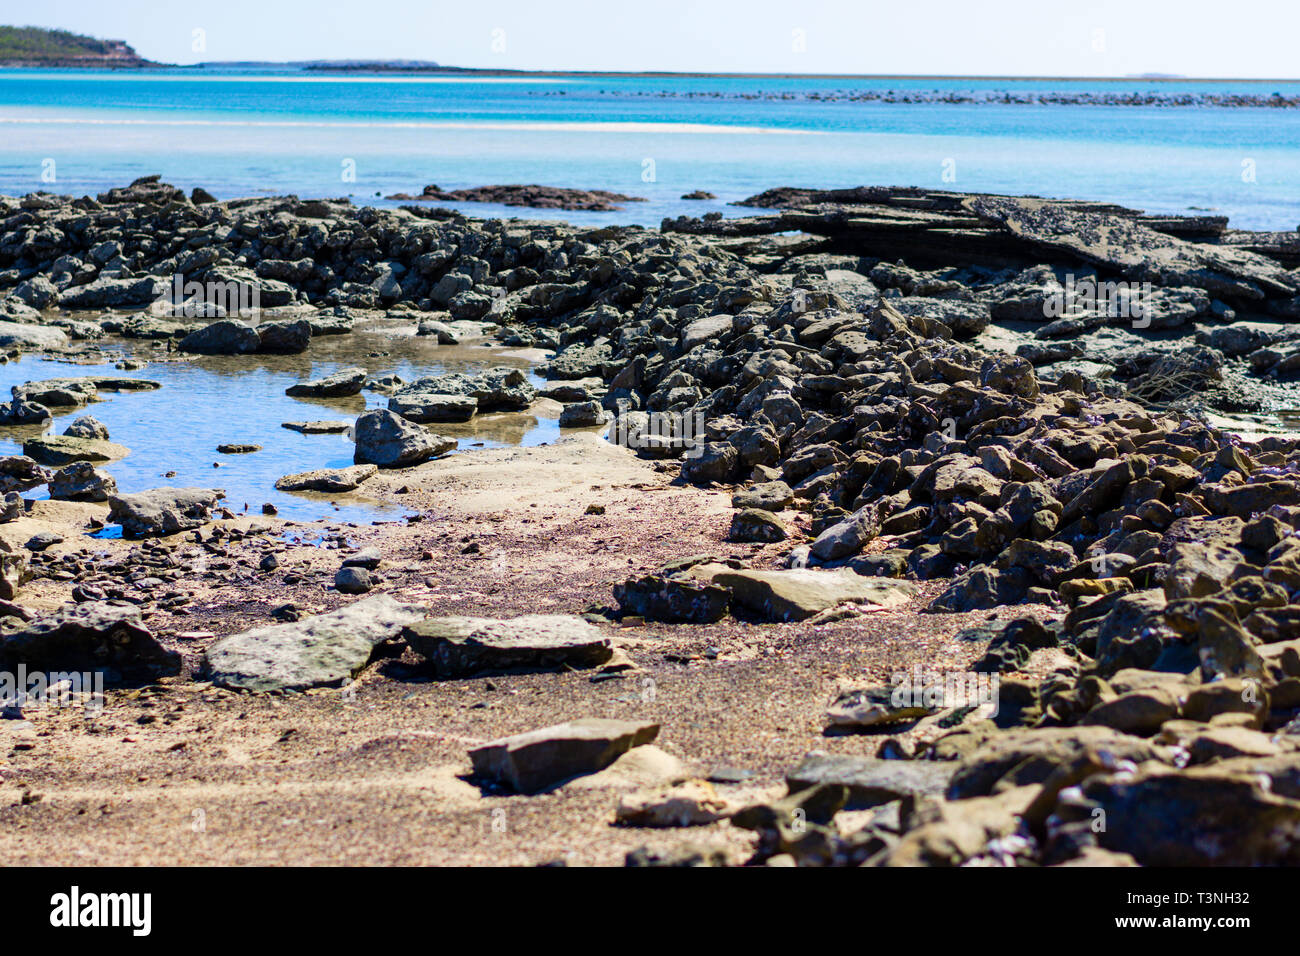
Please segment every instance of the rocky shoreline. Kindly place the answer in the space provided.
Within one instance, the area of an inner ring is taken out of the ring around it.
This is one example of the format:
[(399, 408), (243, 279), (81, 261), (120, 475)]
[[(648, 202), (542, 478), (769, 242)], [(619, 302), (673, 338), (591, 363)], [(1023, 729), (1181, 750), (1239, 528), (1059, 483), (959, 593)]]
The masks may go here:
[[(378, 695), (393, 692), (384, 662), (395, 657), (443, 694), (465, 679), (529, 672), (532, 689), (586, 671), (590, 688), (662, 674), (649, 658), (697, 634), (741, 633), (770, 681), (786, 680), (782, 659), (760, 662), (767, 641), (797, 635), (812, 667), (841, 634), (862, 654), (887, 643), (876, 622), (923, 631), (903, 670), (870, 666), (824, 700), (801, 698), (829, 741), (851, 741), (856, 752), (814, 753), (785, 767), (785, 793), (749, 791), (733, 773), (687, 769), (695, 754), (672, 755), (642, 689), (635, 714), (567, 696), (564, 712), (461, 748), (464, 785), (489, 798), (529, 802), (621, 768), (634, 783), (610, 807), (618, 833), (691, 827), (691, 835), (627, 857), (628, 864), (1280, 865), (1300, 860), (1300, 619), (1293, 610), (1300, 585), (1300, 441), (1279, 424), (1298, 402), (1300, 288), (1292, 234), (1244, 234), (1216, 220), (1157, 217), (1102, 204), (880, 188), (827, 192), (780, 189), (746, 202), (781, 210), (770, 217), (677, 219), (658, 230), (477, 219), (422, 205), (387, 211), (292, 197), (217, 202), (199, 190), (189, 197), (151, 177), (91, 200), (43, 194), (0, 200), (0, 327), (7, 349), (92, 354), (102, 334), (167, 342), (190, 354), (299, 350), (377, 311), (441, 340), (488, 332), (502, 345), (544, 350), (545, 399), (563, 404), (562, 425), (610, 425), (641, 471), (620, 472), (632, 511), (659, 486), (720, 525), (708, 548), (682, 551), (652, 540), (677, 517), (625, 514), (643, 537), (621, 572), (608, 562), (581, 602), (560, 592), (543, 615), (522, 594), (505, 614), (485, 614), (486, 600), (433, 595), (438, 573), (386, 552), (386, 542), (432, 533), (421, 508), (365, 545), (335, 531), (334, 547), (285, 572), (275, 519), (235, 519), (208, 489), (109, 490), (78, 442), (107, 442), (88, 421), (71, 437), (59, 481), (91, 499), (56, 515), (63, 538), (110, 520), (126, 533), (108, 564), (46, 538), (0, 550), (0, 664), (59, 670), (108, 666), (113, 682), (166, 699), (195, 684), (251, 695), (349, 694), (363, 673)], [(388, 404), (353, 421), (355, 468), (292, 478), (334, 489), (366, 482), (413, 503), (461, 466), (437, 459), (456, 444), (424, 427), (540, 400), (516, 369), (392, 384)], [(187, 581), (330, 594), (335, 606), (315, 615), (286, 602), (258, 621), (235, 609), (205, 638), (178, 639), (170, 619), (194, 612)], [(493, 552), (508, 587), (511, 561), (564, 570), (565, 554), (523, 532), (530, 520), (503, 503), (521, 537), (500, 549), (453, 524), (418, 545), (435, 562)], [(16, 387), (0, 421), (30, 427), (85, 396), (85, 386), (65, 381)], [(34, 459), (3, 458), (8, 523), (55, 506), (21, 498), (56, 477)], [(563, 442), (517, 493), (553, 473), (626, 449)], [(691, 655), (690, 680), (707, 683), (728, 653), (711, 645)], [(600, 522), (608, 505), (557, 491), (573, 521)], [(324, 393), (366, 385), (365, 368), (301, 386)], [(227, 310), (231, 288), (260, 305), (252, 320)], [(743, 856), (699, 849), (695, 835), (713, 833)], [(1223, 419), (1255, 414), (1256, 435)], [(953, 679), (981, 692), (956, 702)]]

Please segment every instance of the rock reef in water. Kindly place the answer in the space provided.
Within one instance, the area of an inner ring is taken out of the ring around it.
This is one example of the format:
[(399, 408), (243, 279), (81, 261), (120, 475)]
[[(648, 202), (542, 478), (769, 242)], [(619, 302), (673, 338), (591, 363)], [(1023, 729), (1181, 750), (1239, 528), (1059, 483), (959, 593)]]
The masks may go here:
[(455, 190), (444, 190), (435, 185), (428, 185), (419, 195), (397, 194), (386, 197), (391, 200), (469, 202), (480, 202), (541, 209), (558, 209), (576, 211), (617, 211), (626, 202), (643, 202), (644, 198), (605, 191), (534, 185), (494, 185)]

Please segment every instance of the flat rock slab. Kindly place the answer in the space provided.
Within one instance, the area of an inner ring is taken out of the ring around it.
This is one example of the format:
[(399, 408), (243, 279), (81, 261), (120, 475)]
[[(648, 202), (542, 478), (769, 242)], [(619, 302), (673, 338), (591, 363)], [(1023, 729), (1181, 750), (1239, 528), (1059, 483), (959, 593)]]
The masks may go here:
[(137, 681), (178, 673), (181, 665), (180, 655), (161, 646), (143, 621), (139, 607), (114, 605), (104, 602), (90, 602), (46, 615), (0, 637), (0, 666), (12, 672), (21, 664), (30, 670), (88, 672), (108, 672), (106, 679)]
[(803, 620), (819, 612), (844, 603), (858, 603), (890, 607), (905, 603), (915, 595), (917, 587), (909, 581), (863, 576), (844, 568), (831, 570), (811, 569), (769, 570), (735, 569), (719, 564), (705, 564), (691, 569), (688, 573), (693, 578), (709, 581), (731, 591), (733, 610), (738, 607), (748, 610), (764, 621), (783, 622)]
[(492, 741), (469, 752), (475, 775), (522, 793), (536, 793), (578, 776), (597, 773), (607, 767), (632, 748), (653, 742), (660, 726), (652, 722), (638, 722), (593, 718), (580, 718), (566, 723)]
[(375, 645), (398, 636), (402, 628), (426, 617), (426, 608), (400, 603), (388, 595), (377, 595), (356, 602), (338, 610), (290, 623), (266, 626), (224, 638), (208, 649), (204, 656), (205, 672), (219, 686), (256, 692), (292, 691), (339, 684), (349, 679), (369, 661)]
[(396, 395), (389, 399), (388, 408), (410, 421), (421, 423), (435, 423), (462, 422), (470, 420), (478, 410), (478, 400), (472, 396), (429, 393), (420, 393)]
[(350, 421), (328, 420), (319, 420), (317, 421), (299, 421), (282, 423), (281, 427), (304, 434), (342, 434), (348, 432), (354, 424)]
[(982, 196), (968, 200), (966, 206), (987, 223), (996, 223), (1017, 237), (1049, 252), (1067, 252), (1136, 280), (1156, 280), (1164, 285), (1183, 284), (1197, 286), (1210, 292), (1248, 298), (1262, 298), (1266, 294), (1295, 296), (1300, 284), (1282, 265), (1263, 255), (1229, 247), (1189, 241), (1158, 232), (1129, 218), (1075, 210), (1059, 202), (1025, 198)]
[(848, 809), (864, 809), (908, 796), (921, 795), (942, 795), (956, 768), (955, 761), (913, 760), (887, 760), (868, 756), (811, 754), (785, 776), (791, 794), (822, 784), (842, 785), (850, 789)]
[(23, 454), (41, 463), (56, 466), (63, 466), (76, 461), (99, 463), (121, 459), (130, 454), (130, 450), (122, 445), (101, 439), (81, 438), (65, 435), (45, 435), (23, 441)]
[(28, 325), (14, 322), (0, 321), (0, 348), (29, 348), (33, 349), (62, 347), (68, 344), (68, 337), (63, 331), (55, 327), (39, 325)]
[(197, 528), (211, 520), (211, 511), (220, 497), (220, 493), (212, 489), (164, 487), (128, 495), (109, 495), (109, 521), (122, 526), (124, 538), (139, 538), (169, 535)]
[(925, 705), (923, 698), (919, 701), (907, 693), (897, 693), (898, 688), (882, 685), (847, 690), (840, 694), (827, 710), (826, 716), (830, 726), (844, 730), (856, 730), (884, 726), (916, 720), (936, 712), (936, 708)]
[(354, 490), (362, 483), (375, 475), (379, 467), (369, 464), (336, 469), (322, 469), (285, 476), (275, 482), (276, 489), (286, 491), (346, 492)]
[(605, 663), (614, 655), (611, 643), (597, 627), (579, 617), (566, 615), (527, 615), (509, 619), (462, 617), (431, 618), (406, 627), (402, 634), (408, 645), (432, 664), (438, 678), (449, 679), (490, 672), (596, 667)]
[(358, 367), (344, 369), (322, 378), (296, 384), (286, 389), (286, 394), (290, 396), (323, 397), (339, 397), (359, 394), (367, 376), (366, 370)]

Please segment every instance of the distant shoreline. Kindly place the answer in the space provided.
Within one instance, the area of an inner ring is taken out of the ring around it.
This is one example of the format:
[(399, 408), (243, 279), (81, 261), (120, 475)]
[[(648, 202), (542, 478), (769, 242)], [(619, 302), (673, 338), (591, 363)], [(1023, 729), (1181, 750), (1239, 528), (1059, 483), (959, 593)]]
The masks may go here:
[(736, 79), (882, 81), (953, 81), (960, 80), (1021, 83), (1032, 82), (1083, 82), (1113, 84), (1141, 82), (1164, 84), (1205, 83), (1241, 84), (1274, 83), (1300, 83), (1300, 78), (1141, 75), (1115, 76), (917, 74), (794, 73), (766, 72), (542, 70), (441, 66), (408, 66), (382, 63), (358, 65), (320, 63), (316, 61), (209, 61), (193, 64), (169, 64), (143, 60), (137, 63), (117, 62), (94, 63), (21, 61), (0, 61), (0, 69), (166, 70), (200, 71), (242, 68), (288, 70), (311, 74), (397, 75), (579, 78)]

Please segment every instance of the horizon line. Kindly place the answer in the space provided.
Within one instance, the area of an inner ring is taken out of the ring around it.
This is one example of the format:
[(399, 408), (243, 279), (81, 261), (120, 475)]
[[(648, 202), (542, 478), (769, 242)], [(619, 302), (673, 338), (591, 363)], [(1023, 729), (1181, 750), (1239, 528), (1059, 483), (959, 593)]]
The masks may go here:
[(73, 67), (32, 66), (0, 66), (4, 70), (56, 69), (119, 73), (163, 69), (192, 70), (218, 67), (245, 66), (289, 67), (314, 72), (418, 74), (466, 74), (486, 76), (529, 76), (639, 78), (836, 79), (847, 80), (941, 80), (1024, 81), (1084, 81), (1114, 83), (1141, 81), (1159, 83), (1213, 82), (1222, 83), (1297, 83), (1300, 77), (1238, 77), (1149, 74), (1103, 75), (888, 73), (881, 74), (834, 72), (825, 73), (764, 71), (532, 69), (519, 68), (444, 66), (400, 66), (402, 59), (343, 59), (271, 60), (214, 60), (185, 64), (146, 61), (146, 65), (135, 67), (85, 64)]

